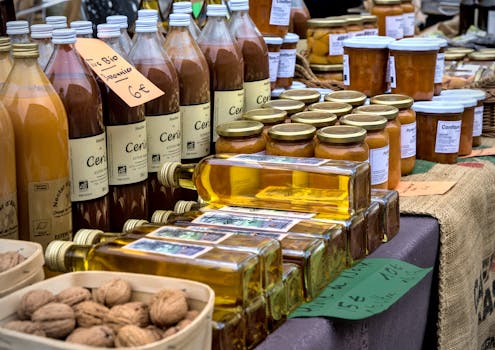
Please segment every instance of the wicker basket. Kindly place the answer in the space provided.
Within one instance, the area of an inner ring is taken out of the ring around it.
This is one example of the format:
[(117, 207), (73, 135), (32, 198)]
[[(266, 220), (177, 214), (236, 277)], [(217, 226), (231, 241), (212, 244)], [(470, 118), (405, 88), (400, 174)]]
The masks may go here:
[(486, 97), (483, 103), (484, 110), (483, 113), (483, 123), (482, 136), (489, 137), (495, 137), (495, 75), (489, 75), (491, 76), (482, 79), (468, 86), (468, 88), (475, 88), (480, 89), (486, 92)]
[(296, 60), (295, 74), (294, 79), (303, 83), (309, 88), (318, 88), (335, 90), (343, 90), (344, 86), (343, 82), (334, 80), (321, 80), (311, 71), (310, 65), (308, 61), (303, 55), (304, 54), (297, 53)]

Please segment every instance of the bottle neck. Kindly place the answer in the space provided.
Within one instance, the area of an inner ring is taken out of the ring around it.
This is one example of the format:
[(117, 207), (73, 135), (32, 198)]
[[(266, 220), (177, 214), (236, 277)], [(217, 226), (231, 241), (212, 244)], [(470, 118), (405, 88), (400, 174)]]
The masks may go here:
[(121, 56), (126, 60), (128, 60), (127, 55), (120, 41), (120, 37), (108, 37), (104, 38), (99, 38), (103, 41), (119, 54)]
[(31, 41), (29, 34), (11, 34), (9, 36), (11, 44), (24, 43), (30, 43)]
[(89, 254), (93, 247), (91, 246), (75, 245), (71, 245), (66, 252), (64, 258), (64, 263), (65, 271), (60, 271), (60, 272), (83, 271), (87, 270), (87, 266), (86, 262)]

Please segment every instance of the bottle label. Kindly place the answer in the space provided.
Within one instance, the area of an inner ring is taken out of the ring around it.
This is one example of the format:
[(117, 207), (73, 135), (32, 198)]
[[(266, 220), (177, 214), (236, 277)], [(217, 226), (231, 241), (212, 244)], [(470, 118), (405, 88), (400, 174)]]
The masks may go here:
[(495, 11), (488, 11), (487, 28), (487, 33), (490, 34), (495, 34)]
[(273, 0), (270, 14), (269, 25), (289, 26), (290, 16), (291, 4), (292, 4), (291, 0)]
[(210, 119), (210, 104), (208, 101), (207, 103), (195, 105), (180, 106), (182, 117), (181, 125), (182, 127), (182, 148), (181, 155), (182, 159), (189, 159), (200, 158), (209, 155), (210, 151), (210, 132), (211, 128)]
[(438, 121), (437, 125), (437, 129), (435, 145), (435, 153), (457, 153), (459, 149), (460, 138), (461, 130), (461, 121)]
[(199, 257), (215, 247), (209, 246), (202, 246), (177, 243), (172, 243), (155, 239), (141, 238), (122, 247), (124, 249), (140, 252), (151, 253), (183, 258), (194, 259)]
[(270, 82), (275, 82), (277, 78), (279, 62), (280, 58), (280, 52), (269, 52), (269, 68)]
[(394, 16), (387, 16), (385, 17), (386, 23), (386, 36), (391, 37), (396, 39), (400, 39), (403, 38), (404, 33), (403, 32), (403, 15), (398, 15)]
[(259, 80), (261, 81), (248, 82), (244, 82), (245, 102), (245, 110), (247, 111), (258, 108), (269, 101), (271, 96), (270, 79)]
[(17, 197), (15, 192), (10, 194), (0, 197), (0, 239), (18, 239), (18, 232), (17, 201)]
[(416, 155), (416, 135), (417, 131), (416, 126), (416, 122), (406, 124), (401, 124), (401, 158), (408, 158)]
[(234, 213), (207, 212), (192, 221), (192, 223), (199, 224), (203, 224), (224, 227), (239, 228), (253, 230), (275, 231), (282, 232), (287, 232), (300, 221), (300, 219), (276, 217), (268, 217), (249, 215), (242, 215)]
[(343, 53), (343, 42), (344, 40), (349, 38), (348, 34), (344, 33), (340, 33), (342, 34), (330, 34), (329, 37), (329, 55), (333, 56), (338, 55), (342, 55)]
[(344, 85), (349, 86), (350, 84), (350, 76), (349, 59), (349, 55), (345, 54), (343, 56), (343, 81)]
[(473, 136), (478, 137), (476, 136), (481, 136), (482, 132), (483, 124), (483, 111), (484, 107), (482, 106), (477, 106), (479, 107), (475, 107), (474, 112), (473, 135)]
[(369, 36), (378, 36), (378, 29), (376, 28), (368, 28), (370, 29), (365, 29), (363, 32), (365, 33), (362, 35)]
[(107, 138), (108, 168), (110, 185), (120, 185), (136, 183), (147, 179), (147, 146), (146, 121), (142, 121), (134, 124), (106, 126)]
[(389, 161), (389, 145), (379, 148), (374, 149), (370, 149), (370, 158), (369, 156), (371, 175), (371, 185), (376, 185), (381, 184), (388, 181)]
[(199, 242), (212, 243), (217, 244), (223, 241), (233, 235), (233, 232), (218, 232), (213, 230), (207, 231), (197, 230), (192, 227), (184, 228), (180, 227), (164, 226), (146, 235), (146, 237), (155, 238), (166, 238), (187, 240)]
[(109, 192), (108, 184), (106, 140), (105, 133), (89, 137), (69, 140), (71, 178), (71, 201), (75, 202), (80, 201), (84, 201), (102, 197)]
[(147, 116), (146, 121), (148, 149), (148, 172), (159, 172), (162, 162), (180, 162), (181, 158), (181, 128), (180, 112), (157, 116)]
[(54, 180), (41, 182), (32, 182), (28, 184), (28, 216), (30, 232), (30, 240), (39, 243), (45, 248), (51, 240), (70, 240), (72, 229), (71, 214), (70, 183), (69, 178), (63, 178)]
[(438, 52), (436, 60), (435, 72), (434, 83), (442, 83), (444, 71), (445, 61), (445, 55), (446, 54)]
[(290, 78), (294, 77), (296, 60), (296, 49), (280, 49), (280, 55), (278, 71), (278, 78)]
[(319, 166), (327, 162), (329, 160), (320, 158), (308, 157), (298, 157), (278, 156), (274, 156), (263, 154), (239, 154), (229, 158), (229, 161), (252, 162), (256, 163), (279, 164), (297, 165), (314, 166)]
[(388, 81), (390, 81), (390, 87), (392, 88), (396, 88), (396, 75), (395, 64), (395, 60), (394, 56), (390, 56), (389, 59), (388, 72), (387, 77), (388, 75)]
[(213, 141), (214, 143), (218, 139), (218, 135), (216, 132), (216, 128), (218, 125), (236, 120), (241, 119), (244, 108), (244, 89), (239, 90), (229, 91), (214, 91), (214, 98)]
[[(228, 212), (252, 215), (250, 214), (261, 215), (283, 217), (289, 217), (303, 219), (313, 218), (316, 214), (314, 213), (296, 212), (280, 210), (270, 209), (256, 208), (242, 207), (226, 206), (221, 207), (217, 210)], [(208, 210), (208, 207), (204, 208), (204, 209)]]
[(403, 16), (403, 35), (406, 36), (414, 36), (415, 30), (415, 15), (414, 11), (409, 13), (404, 13)]
[[(222, 232), (228, 234), (232, 233), (237, 235), (258, 236), (267, 237), (281, 241), (283, 239), (289, 234), (285, 233), (274, 233), (266, 231), (254, 231), (247, 229), (241, 229), (237, 227), (232, 229), (225, 228), (215, 227), (213, 232)], [(186, 229), (193, 229), (196, 231), (202, 231), (207, 232), (213, 230), (209, 227), (199, 226), (187, 226)]]

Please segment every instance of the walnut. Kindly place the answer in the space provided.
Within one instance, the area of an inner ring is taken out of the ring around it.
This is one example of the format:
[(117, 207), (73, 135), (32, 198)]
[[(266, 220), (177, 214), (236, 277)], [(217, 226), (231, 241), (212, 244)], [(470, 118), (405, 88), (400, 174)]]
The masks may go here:
[(0, 253), (0, 273), (10, 269), (14, 267), (24, 261), (26, 258), (22, 255), (16, 251), (5, 251), (7, 252)]
[(60, 339), (65, 337), (72, 332), (76, 324), (74, 312), (70, 306), (60, 303), (49, 303), (36, 310), (32, 315), (32, 321), (40, 323), (41, 327), (45, 332), (48, 337)]
[(199, 315), (199, 311), (197, 310), (191, 310), (186, 313), (185, 319), (191, 320), (191, 321), (193, 320)]
[(66, 339), (67, 342), (75, 343), (80, 344), (97, 347), (114, 347), (114, 339), (115, 335), (113, 331), (110, 327), (103, 325), (93, 326), (89, 328), (85, 328), (81, 327), (74, 330)]
[(175, 324), (181, 320), (186, 316), (188, 309), (186, 295), (183, 291), (176, 289), (163, 289), (153, 296), (150, 302), (150, 319), (156, 326), (165, 327)]
[(145, 328), (150, 331), (155, 333), (157, 337), (162, 338), (163, 336), (164, 331), (161, 329), (153, 325), (150, 325)]
[(12, 321), (2, 326), (7, 329), (16, 331), (29, 334), (46, 337), (46, 335), (40, 324), (30, 321)]
[(180, 331), (179, 330), (177, 327), (173, 326), (173, 327), (168, 328), (163, 334), (162, 338), (166, 338), (175, 334)]
[(20, 320), (29, 320), (34, 312), (39, 308), (45, 305), (54, 301), (54, 297), (53, 293), (47, 290), (41, 289), (30, 291), (23, 295), (20, 302), (17, 310), (17, 314)]
[(160, 338), (156, 333), (145, 328), (141, 328), (135, 325), (127, 325), (122, 327), (119, 331), (115, 340), (115, 347), (134, 347), (143, 345), (151, 343), (160, 340)]
[(81, 302), (86, 301), (91, 299), (91, 294), (89, 290), (85, 288), (76, 286), (67, 288), (56, 295), (55, 298), (56, 302), (64, 303), (72, 307), (73, 306)]
[(103, 284), (103, 285), (98, 288), (93, 290), (93, 297), (95, 301), (109, 307), (112, 307), (119, 304), (123, 304), (128, 302), (131, 300), (132, 290), (130, 285), (127, 281), (120, 279), (113, 279)]
[(74, 306), (74, 310), (76, 319), (78, 325), (82, 327), (89, 327), (98, 325), (102, 325), (104, 320), (106, 316), (109, 312), (109, 309), (103, 305), (100, 304), (93, 301), (84, 301)]
[(105, 318), (105, 322), (116, 331), (119, 331), (120, 328), (126, 325), (135, 325), (139, 327), (145, 327), (149, 325), (149, 315), (148, 306), (144, 303), (139, 301), (113, 306)]
[(184, 319), (180, 321), (176, 326), (177, 329), (180, 330), (184, 329), (185, 328), (191, 324), (192, 322), (193, 321), (188, 319)]

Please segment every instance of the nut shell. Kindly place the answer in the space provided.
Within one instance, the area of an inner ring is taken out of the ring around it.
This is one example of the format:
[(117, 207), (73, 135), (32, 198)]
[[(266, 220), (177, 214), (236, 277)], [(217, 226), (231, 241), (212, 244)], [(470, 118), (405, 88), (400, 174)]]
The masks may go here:
[(40, 324), (30, 321), (12, 321), (2, 326), (4, 327), (4, 328), (24, 333), (29, 334), (46, 337), (46, 335)]
[(77, 304), (81, 302), (86, 301), (91, 299), (91, 293), (88, 289), (81, 287), (76, 286), (67, 288), (59, 293), (55, 297), (55, 301), (66, 304), (72, 307)]
[(134, 325), (140, 327), (145, 327), (149, 325), (149, 312), (148, 307), (145, 303), (138, 301), (132, 302), (121, 305), (117, 305), (111, 308), (109, 312), (105, 318), (105, 322), (116, 331), (119, 331), (123, 326), (128, 325)]
[(199, 315), (199, 311), (197, 310), (191, 310), (186, 313), (185, 319), (191, 320), (191, 321), (193, 320)]
[(16, 251), (5, 251), (7, 252), (0, 253), (0, 273), (8, 270), (14, 267), (24, 261), (26, 258), (22, 255)]
[(141, 328), (137, 326), (133, 325), (126, 325), (121, 328), (117, 335), (115, 339), (115, 347), (132, 347), (144, 345), (160, 340), (160, 337), (156, 333), (145, 328)]
[(40, 289), (30, 291), (23, 295), (20, 302), (17, 310), (17, 314), (20, 320), (27, 320), (31, 319), (32, 314), (39, 308), (54, 301), (55, 299), (53, 293), (47, 290)]
[(76, 324), (74, 312), (70, 306), (60, 303), (50, 303), (43, 306), (34, 312), (32, 316), (32, 321), (38, 322), (48, 337), (59, 339), (64, 338), (74, 330)]
[(113, 279), (103, 284), (103, 285), (98, 288), (93, 290), (93, 297), (95, 301), (106, 306), (111, 307), (121, 304), (125, 304), (131, 300), (132, 293), (132, 289), (130, 283), (122, 279)]
[(98, 325), (102, 325), (104, 322), (105, 317), (106, 317), (110, 310), (105, 306), (100, 304), (93, 301), (84, 301), (74, 306), (74, 310), (77, 323), (80, 327), (86, 327), (86, 328)]
[(156, 326), (163, 327), (167, 327), (173, 325), (182, 320), (186, 316), (188, 309), (186, 294), (182, 291), (177, 289), (163, 289), (153, 296), (150, 303), (150, 319)]
[(100, 325), (87, 328), (80, 327), (76, 329), (67, 337), (66, 341), (68, 342), (80, 344), (97, 347), (113, 347), (115, 335), (113, 331), (110, 327), (104, 325)]

